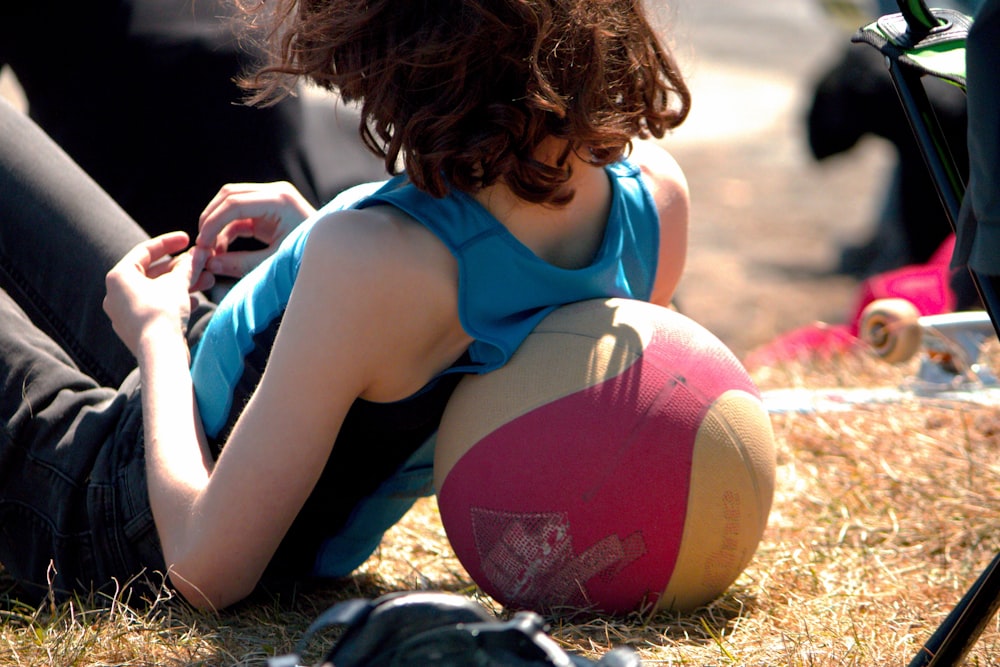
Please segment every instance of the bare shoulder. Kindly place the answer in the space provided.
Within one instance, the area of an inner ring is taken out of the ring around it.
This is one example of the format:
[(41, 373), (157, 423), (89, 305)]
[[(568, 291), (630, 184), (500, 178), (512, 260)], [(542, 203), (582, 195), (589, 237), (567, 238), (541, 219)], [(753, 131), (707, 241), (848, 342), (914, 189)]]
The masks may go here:
[(666, 306), (670, 306), (680, 280), (686, 260), (690, 207), (688, 183), (680, 166), (671, 154), (653, 141), (633, 140), (632, 160), (639, 165), (648, 184), (657, 207), (660, 231), (659, 261), (651, 301)]
[(397, 283), (408, 276), (412, 278), (420, 275), (432, 283), (426, 287), (451, 285), (458, 273), (454, 258), (445, 246), (426, 228), (392, 207), (374, 207), (362, 210), (348, 210), (332, 213), (316, 222), (307, 245), (306, 257), (318, 256), (323, 266), (330, 266), (333, 260), (340, 264), (345, 262), (358, 271), (354, 281), (359, 284), (364, 282), (376, 287), (382, 283)]
[[(458, 319), (458, 267), (453, 255), (427, 228), (392, 207), (374, 207), (358, 211), (342, 211), (318, 221), (307, 242), (299, 277), (314, 303), (325, 303), (342, 313), (351, 312), (353, 320), (351, 330), (356, 338), (349, 343), (358, 349), (374, 347), (367, 356), (374, 363), (372, 381), (365, 398), (384, 401), (402, 398), (415, 391), (459, 356), (470, 342)], [(339, 329), (350, 323), (340, 316), (331, 325)]]
[(668, 203), (676, 197), (688, 198), (688, 184), (682, 168), (673, 156), (653, 140), (638, 140), (633, 140), (631, 159), (640, 166), (653, 191), (654, 198), (661, 204)]

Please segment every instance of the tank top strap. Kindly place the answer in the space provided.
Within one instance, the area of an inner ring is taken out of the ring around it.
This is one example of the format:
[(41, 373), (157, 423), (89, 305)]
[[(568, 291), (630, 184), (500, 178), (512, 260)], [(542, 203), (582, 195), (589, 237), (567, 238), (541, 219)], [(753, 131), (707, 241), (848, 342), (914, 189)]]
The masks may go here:
[(470, 364), (454, 366), (445, 372), (486, 372), (503, 365), (533, 328), (551, 311), (564, 304), (587, 299), (613, 297), (649, 299), (658, 258), (659, 224), (656, 208), (636, 166), (625, 160), (605, 168), (612, 186), (611, 208), (602, 243), (591, 264), (579, 269), (566, 269), (550, 264), (537, 256), (470, 195), (453, 189), (447, 196), (438, 199), (416, 188), (400, 175), (354, 205), (359, 209), (384, 204), (398, 208), (434, 233), (456, 258), (459, 272), (458, 298), (459, 317), (465, 331), (475, 340), (469, 349)]

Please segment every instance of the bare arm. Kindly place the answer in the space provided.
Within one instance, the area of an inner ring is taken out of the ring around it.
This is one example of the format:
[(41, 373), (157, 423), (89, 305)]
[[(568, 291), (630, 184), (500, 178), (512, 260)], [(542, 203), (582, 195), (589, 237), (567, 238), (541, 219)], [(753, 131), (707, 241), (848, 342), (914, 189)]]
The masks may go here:
[(365, 339), (377, 339), (377, 332), (368, 328), (379, 319), (357, 290), (332, 289), (349, 283), (350, 271), (361, 270), (345, 257), (336, 257), (343, 261), (316, 262), (314, 242), (310, 239), (300, 274), (260, 384), (238, 420), (210, 477), (187, 501), (172, 498), (163, 513), (190, 510), (172, 526), (161, 525), (155, 508), (165, 559), (172, 571), (172, 581), (185, 598), (197, 605), (199, 595), (216, 608), (230, 604), (250, 593), (321, 473), (341, 423), (352, 402), (363, 393), (370, 373), (368, 350), (363, 347)]
[(669, 306), (680, 281), (686, 261), (690, 206), (688, 186), (683, 171), (671, 155), (652, 141), (635, 140), (633, 144), (632, 158), (640, 165), (650, 187), (660, 215), (660, 240), (658, 268), (652, 294), (651, 301), (660, 305)]
[[(189, 369), (189, 353), (184, 335), (190, 308), (189, 287), (198, 281), (193, 252), (172, 259), (171, 255), (182, 250), (189, 241), (185, 233), (157, 237), (134, 248), (109, 272), (104, 306), (117, 333), (137, 358), (143, 383), (142, 394), (146, 456), (151, 505), (161, 538), (178, 532), (178, 524), (192, 512), (193, 499), (208, 481), (211, 463), (205, 436), (201, 429)], [(199, 262), (206, 258), (202, 252)]]
[[(420, 267), (442, 264), (439, 257), (411, 262), (415, 245), (408, 240), (386, 243), (385, 224), (327, 224), (321, 220), (311, 233), (293, 293), (261, 382), (241, 415), (214, 469), (208, 458), (194, 400), (184, 341), (174, 316), (153, 315), (130, 327), (135, 309), (118, 309), (122, 330), (133, 331), (142, 376), (150, 501), (173, 585), (191, 604), (219, 608), (241, 599), (252, 590), (321, 473), (343, 419), (356, 397), (393, 401), (411, 394), (469, 343), (435, 328), (434, 322), (452, 321), (453, 296), (443, 286), (454, 285), (447, 271), (422, 275)], [(358, 283), (358, 276), (365, 276), (366, 290), (343, 288)], [(388, 319), (411, 325), (385, 327)]]
[[(178, 562), (175, 546), (193, 513), (199, 493), (207, 486), (211, 472), (212, 461), (200, 423), (188, 363), (188, 348), (183, 336), (169, 326), (149, 326), (144, 331), (136, 354), (143, 384), (142, 399), (146, 455), (146, 464), (150, 502), (167, 564)], [(183, 566), (180, 570), (171, 567), (168, 573), (183, 596), (197, 605), (203, 596), (195, 590), (198, 585), (194, 580), (186, 579)], [(205, 591), (204, 603), (218, 607), (225, 601), (210, 598), (211, 591)]]

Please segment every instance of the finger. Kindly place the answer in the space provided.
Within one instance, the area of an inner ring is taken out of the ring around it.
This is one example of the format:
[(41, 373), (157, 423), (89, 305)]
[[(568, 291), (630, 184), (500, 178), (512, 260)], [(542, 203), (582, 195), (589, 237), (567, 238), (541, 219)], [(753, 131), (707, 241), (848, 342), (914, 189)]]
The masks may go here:
[(239, 238), (256, 238), (266, 243), (268, 239), (262, 237), (257, 221), (250, 219), (240, 219), (230, 223), (223, 228), (217, 236), (214, 248), (217, 253), (222, 253), (226, 252), (232, 243)]
[(146, 272), (146, 277), (153, 280), (161, 278), (183, 283), (183, 287), (188, 291), (192, 291), (192, 286), (198, 282), (204, 270), (195, 271), (196, 257), (194, 252), (189, 251), (175, 256), (167, 257), (149, 267)]
[(149, 239), (138, 244), (123, 258), (122, 263), (130, 263), (140, 268), (145, 272), (156, 263), (176, 253), (183, 251), (189, 243), (189, 237), (186, 232), (178, 231), (168, 233)]
[(260, 191), (231, 197), (210, 216), (206, 217), (201, 224), (196, 244), (203, 247), (216, 248), (223, 246), (236, 235), (245, 236), (253, 236), (265, 242), (269, 242), (281, 218), (280, 210), (281, 204), (273, 199), (262, 199)]
[(219, 207), (230, 197), (237, 194), (249, 192), (260, 187), (256, 184), (250, 183), (231, 183), (223, 186), (210, 201), (203, 210), (199, 217), (199, 228), (201, 228), (205, 219), (215, 214)]
[(199, 233), (195, 244), (205, 247), (214, 247), (220, 234), (229, 224), (242, 219), (251, 219), (274, 214), (275, 208), (280, 205), (280, 194), (271, 194), (277, 189), (275, 184), (231, 184), (224, 187), (208, 205), (199, 218)]
[(192, 273), (194, 277), (199, 276), (205, 269), (206, 265), (213, 253), (209, 250), (195, 246), (188, 250), (192, 257)]
[(270, 249), (255, 251), (236, 251), (215, 256), (208, 260), (206, 267), (212, 274), (239, 278), (243, 276), (274, 251)]
[(211, 272), (203, 271), (200, 275), (192, 278), (192, 284), (188, 292), (203, 292), (211, 289), (215, 285), (216, 281), (215, 277)]
[(189, 291), (198, 291), (210, 288), (214, 283), (214, 276), (205, 270), (207, 262), (211, 257), (211, 251), (195, 246), (188, 250), (192, 258), (192, 264), (191, 281), (189, 287)]
[(145, 275), (149, 278), (154, 279), (171, 272), (176, 264), (176, 260), (172, 255), (167, 255), (151, 263), (145, 270)]
[(178, 280), (183, 280), (186, 289), (193, 281), (193, 260), (192, 253), (187, 252), (173, 257), (168, 266), (167, 270), (163, 271), (161, 275), (167, 275), (176, 276)]
[(221, 229), (225, 227), (227, 220), (232, 221), (232, 216), (225, 217), (225, 208), (230, 198), (239, 194), (250, 192), (254, 185), (247, 183), (231, 183), (222, 187), (204, 209), (199, 216), (198, 228), (199, 232), (195, 240), (195, 244), (204, 247), (211, 248), (216, 245), (216, 240)]
[(244, 236), (249, 234), (268, 245), (287, 221), (293, 227), (316, 211), (293, 185), (286, 181), (260, 184), (235, 184), (226, 186), (204, 211), (199, 219), (199, 233), (195, 243), (200, 246), (211, 248), (227, 247), (227, 241), (235, 237), (226, 235), (229, 227), (247, 220), (250, 225), (239, 230), (238, 234)]

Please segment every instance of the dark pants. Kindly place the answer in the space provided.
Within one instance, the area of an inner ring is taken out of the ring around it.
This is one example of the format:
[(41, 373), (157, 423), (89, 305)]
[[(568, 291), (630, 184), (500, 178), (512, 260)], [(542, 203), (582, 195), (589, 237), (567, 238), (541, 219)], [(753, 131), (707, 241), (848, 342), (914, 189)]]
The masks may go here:
[(146, 234), (33, 123), (0, 99), (0, 564), (32, 594), (45, 593), (49, 581), (57, 591), (89, 590), (93, 582), (118, 586), (145, 569), (164, 568), (146, 492), (138, 386), (134, 359), (114, 333), (102, 309), (105, 273)]

